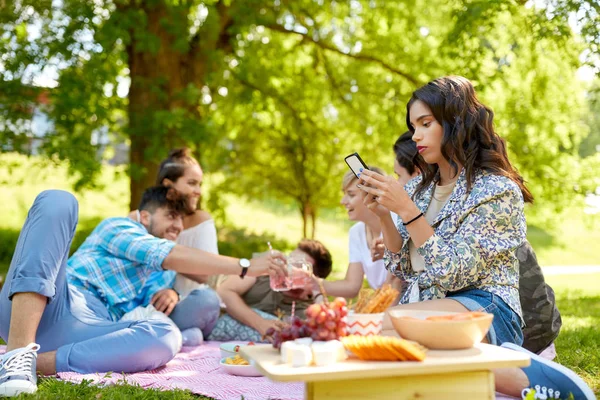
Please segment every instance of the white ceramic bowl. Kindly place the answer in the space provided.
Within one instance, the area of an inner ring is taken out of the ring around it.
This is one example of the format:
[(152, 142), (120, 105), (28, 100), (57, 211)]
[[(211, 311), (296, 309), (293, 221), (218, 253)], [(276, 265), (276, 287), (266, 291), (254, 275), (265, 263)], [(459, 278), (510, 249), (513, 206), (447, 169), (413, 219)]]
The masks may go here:
[(405, 339), (416, 341), (430, 349), (449, 350), (470, 348), (483, 339), (489, 330), (493, 319), (493, 314), (483, 313), (475, 319), (454, 321), (450, 320), (436, 321), (425, 320), (426, 317), (451, 315), (460, 313), (414, 310), (400, 310), (397, 309), (388, 311), (395, 329), (400, 336)]
[(263, 376), (254, 366), (250, 365), (234, 365), (225, 363), (226, 358), (222, 358), (220, 362), (220, 366), (228, 373), (232, 375), (251, 377)]

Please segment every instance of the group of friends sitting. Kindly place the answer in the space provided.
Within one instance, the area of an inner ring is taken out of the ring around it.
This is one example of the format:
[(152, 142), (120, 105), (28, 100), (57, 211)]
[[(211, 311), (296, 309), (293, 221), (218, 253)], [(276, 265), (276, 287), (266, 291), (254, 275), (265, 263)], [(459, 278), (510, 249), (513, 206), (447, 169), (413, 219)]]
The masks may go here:
[(354, 223), (349, 232), (349, 263), (343, 280), (327, 279), (332, 270), (332, 256), (325, 246), (316, 240), (302, 239), (290, 256), (302, 258), (312, 266), (313, 280), (303, 288), (286, 291), (271, 290), (270, 278), (287, 274), (286, 256), (274, 250), (239, 259), (218, 254), (216, 225), (208, 212), (197, 209), (204, 172), (186, 148), (175, 150), (161, 163), (155, 186), (145, 190), (138, 208), (126, 216), (103, 220), (70, 258), (68, 253), (78, 220), (78, 203), (71, 193), (55, 190), (41, 192), (34, 202), (23, 226), (0, 299), (0, 335), (7, 343), (7, 353), (1, 357), (0, 397), (36, 392), (37, 371), (45, 375), (66, 371), (85, 373), (114, 371), (135, 372), (157, 368), (171, 360), (183, 345), (195, 346), (206, 340), (228, 341), (233, 340), (263, 341), (268, 328), (281, 329), (281, 315), (302, 315), (309, 305), (322, 300), (321, 287), (328, 296), (356, 297), (365, 279), (373, 289), (388, 283), (399, 289), (398, 308), (461, 312), (485, 310), (495, 316), (485, 342), (530, 354), (532, 366), (494, 371), (497, 391), (517, 397), (533, 386), (545, 387), (558, 396), (593, 399), (593, 391), (572, 371), (536, 354), (551, 350), (561, 324), (551, 288), (547, 285), (527, 239), (523, 203), (534, 201), (522, 178), (509, 162), (504, 141), (493, 129), (493, 111), (478, 101), (472, 84), (465, 78), (452, 76), (434, 80), (414, 92), (406, 108), (407, 131), (394, 143), (394, 178), (373, 165), (361, 170), (358, 177), (350, 171), (342, 178), (342, 204)]

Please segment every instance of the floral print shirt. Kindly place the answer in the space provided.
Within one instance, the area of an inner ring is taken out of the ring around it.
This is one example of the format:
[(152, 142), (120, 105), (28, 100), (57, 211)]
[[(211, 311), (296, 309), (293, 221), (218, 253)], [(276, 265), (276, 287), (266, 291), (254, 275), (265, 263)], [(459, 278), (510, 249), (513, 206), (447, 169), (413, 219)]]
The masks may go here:
[[(477, 172), (470, 191), (467, 191), (466, 175), (463, 168), (452, 193), (432, 224), (435, 233), (417, 251), (425, 259), (425, 270), (420, 272), (412, 271), (408, 245), (410, 235), (399, 219), (396, 227), (403, 238), (403, 246), (399, 253), (393, 253), (386, 249), (384, 261), (387, 270), (405, 282), (405, 289), (400, 302), (404, 304), (416, 300), (420, 301), (444, 298), (448, 293), (469, 289), (481, 289), (492, 293), (503, 299), (518, 315), (522, 316), (519, 294), (519, 265), (515, 250), (526, 240), (526, 227), (523, 196), (518, 185), (508, 178), (482, 171)], [(431, 183), (414, 201), (418, 208), (425, 214), (432, 198), (435, 183)], [(422, 178), (420, 176), (411, 180), (405, 187), (411, 198)], [(417, 292), (418, 299), (414, 298)]]

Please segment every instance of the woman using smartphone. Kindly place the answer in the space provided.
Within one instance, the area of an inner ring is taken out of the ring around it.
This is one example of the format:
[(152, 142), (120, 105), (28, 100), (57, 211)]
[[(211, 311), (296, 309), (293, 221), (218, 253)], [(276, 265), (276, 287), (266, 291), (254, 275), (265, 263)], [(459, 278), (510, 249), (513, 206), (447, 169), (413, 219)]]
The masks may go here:
[[(406, 283), (407, 287), (401, 298), (401, 303), (409, 303), (412, 309), (461, 312), (485, 310), (495, 315), (486, 342), (526, 352), (519, 346), (523, 340), (522, 328), (523, 321), (518, 289), (519, 269), (515, 251), (527, 237), (523, 203), (533, 201), (533, 197), (508, 159), (505, 142), (493, 129), (493, 111), (478, 100), (471, 82), (462, 77), (451, 76), (435, 80), (415, 91), (407, 105), (407, 124), (420, 155), (415, 160), (422, 174), (404, 187), (391, 178), (368, 170), (362, 171), (358, 187), (367, 194), (366, 200), (371, 210), (379, 216), (386, 248), (385, 268)], [(530, 353), (532, 364), (529, 368), (501, 370), (496, 375), (497, 391), (515, 396), (533, 385), (545, 386), (566, 395), (570, 392), (577, 398), (594, 398), (591, 389), (571, 371)], [(395, 212), (400, 218), (396, 227), (389, 212)]]

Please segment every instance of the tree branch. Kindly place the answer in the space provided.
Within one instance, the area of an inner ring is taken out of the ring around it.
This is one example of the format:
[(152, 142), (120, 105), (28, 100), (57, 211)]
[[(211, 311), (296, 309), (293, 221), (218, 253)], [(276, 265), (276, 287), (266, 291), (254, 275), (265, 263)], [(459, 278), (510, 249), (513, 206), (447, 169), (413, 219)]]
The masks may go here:
[(315, 39), (308, 35), (286, 29), (282, 26), (278, 24), (268, 24), (264, 26), (274, 31), (288, 34), (300, 36), (302, 41), (308, 41), (321, 48), (347, 57), (362, 61), (372, 62), (378, 64), (387, 70), (397, 75), (401, 76), (416, 86), (420, 86), (423, 84), (419, 80), (384, 61), (373, 56), (365, 54), (353, 54), (345, 53), (332, 45)]

